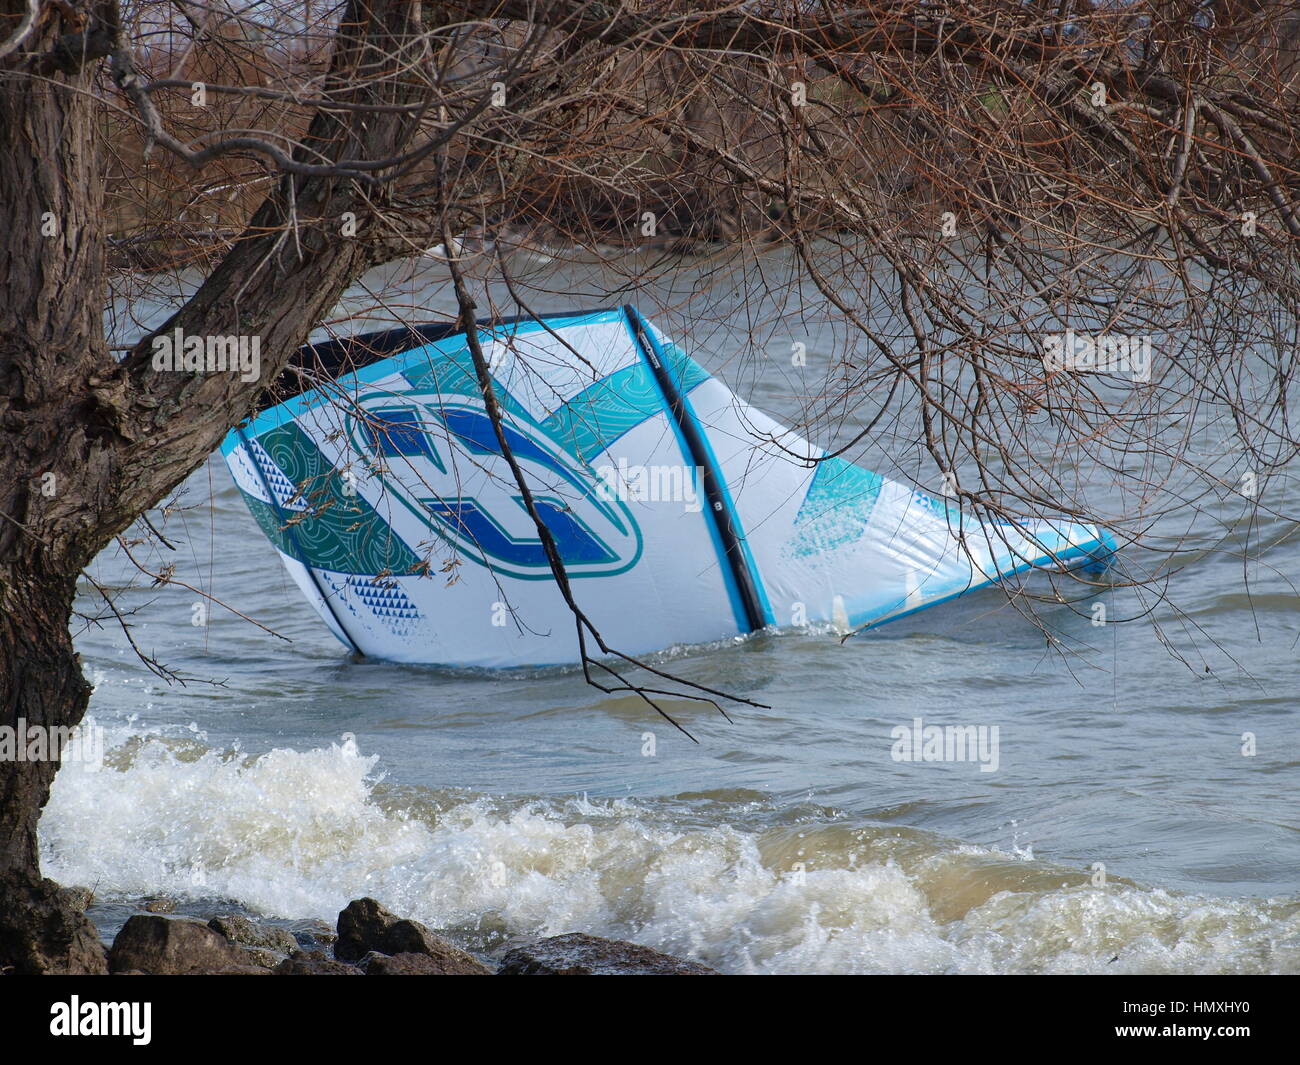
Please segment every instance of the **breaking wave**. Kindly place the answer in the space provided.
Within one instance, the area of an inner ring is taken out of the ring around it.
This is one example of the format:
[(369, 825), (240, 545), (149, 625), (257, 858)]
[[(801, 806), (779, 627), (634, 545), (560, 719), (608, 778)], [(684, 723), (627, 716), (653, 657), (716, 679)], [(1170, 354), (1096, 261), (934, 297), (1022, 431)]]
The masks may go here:
[(255, 755), (211, 748), (204, 733), (149, 729), (133, 723), (105, 726), (107, 757), (101, 770), (74, 763), (61, 770), (41, 825), (43, 869), (60, 882), (94, 885), (99, 897), (125, 899), (159, 893), (179, 898), (231, 900), (266, 917), (333, 919), (348, 900), (365, 895), (446, 932), (470, 948), (491, 953), (512, 937), (582, 931), (632, 940), (734, 973), (1023, 972), (1293, 972), (1300, 969), (1300, 900), (1205, 897), (1118, 881), (1099, 888), (1081, 871), (900, 827), (834, 816), (813, 807), (774, 818), (769, 802), (755, 793), (656, 800), (530, 799), (394, 786), (351, 738), (312, 750), (278, 749)]

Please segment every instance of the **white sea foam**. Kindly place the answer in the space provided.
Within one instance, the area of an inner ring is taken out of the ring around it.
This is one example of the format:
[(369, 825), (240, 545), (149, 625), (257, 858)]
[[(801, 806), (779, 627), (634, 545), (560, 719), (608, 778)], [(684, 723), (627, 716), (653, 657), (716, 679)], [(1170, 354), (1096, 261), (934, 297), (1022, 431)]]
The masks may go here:
[(274, 750), (256, 757), (208, 748), (202, 733), (169, 734), (132, 723), (107, 728), (108, 764), (97, 774), (71, 764), (60, 773), (41, 825), (44, 869), (63, 883), (95, 884), (100, 898), (162, 893), (180, 897), (235, 899), (251, 910), (279, 917), (332, 919), (351, 898), (372, 895), (397, 912), (484, 942), (515, 933), (550, 935), (577, 930), (629, 939), (737, 972), (1255, 972), (1300, 970), (1300, 904), (1293, 900), (1220, 899), (1117, 884), (1064, 886), (1048, 866), (1032, 883), (1009, 875), (990, 886), (990, 866), (1044, 864), (941, 841), (905, 855), (830, 844), (847, 833), (833, 825), (823, 839), (814, 825), (801, 841), (809, 869), (792, 871), (760, 827), (685, 827), (669, 807), (651, 802), (532, 801), (386, 790), (375, 757), (362, 755), (351, 741), (307, 751)]

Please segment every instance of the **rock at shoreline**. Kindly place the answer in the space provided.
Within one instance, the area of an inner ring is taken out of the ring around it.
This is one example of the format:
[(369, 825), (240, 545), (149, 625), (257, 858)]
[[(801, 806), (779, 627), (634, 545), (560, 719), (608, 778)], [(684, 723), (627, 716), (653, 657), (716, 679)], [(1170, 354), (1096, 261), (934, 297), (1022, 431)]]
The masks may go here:
[(285, 954), (267, 949), (252, 947), (238, 947), (244, 956), (246, 963), (258, 967), (268, 970), (274, 969), (286, 958)]
[[(213, 917), (208, 923), (209, 927), (223, 936), (231, 943), (263, 953), (268, 952), (287, 957), (300, 949), (297, 939), (285, 929), (273, 926), (260, 926), (243, 916), (235, 915)], [(272, 965), (276, 964), (280, 959), (276, 958)]]
[(284, 960), (271, 971), (274, 975), (363, 975), (359, 968), (326, 957), (322, 951), (295, 951), (292, 956)]
[(448, 971), (441, 962), (424, 953), (400, 953), (390, 956), (372, 953), (362, 967), (367, 975), (447, 975)]
[(109, 953), (109, 969), (115, 973), (135, 970), (158, 975), (202, 974), (258, 971), (243, 952), (201, 921), (188, 918), (169, 918), (157, 915), (137, 914), (129, 919), (118, 934)]
[[(351, 902), (339, 915), (334, 957), (320, 949), (299, 949), (298, 938), (283, 927), (260, 924), (241, 915), (218, 915), (208, 920), (137, 913), (121, 929), (107, 955), (107, 970), (117, 975), (492, 975), (492, 969), (416, 921), (400, 918), (369, 897)], [(721, 975), (700, 963), (685, 960), (636, 944), (576, 932), (532, 942), (514, 941), (504, 955), (498, 975)], [(311, 930), (302, 938), (323, 939), (326, 933), (312, 922), (298, 922)]]
[(146, 912), (154, 914), (169, 914), (175, 911), (175, 901), (162, 896), (150, 896), (140, 901), (140, 908)]
[(369, 967), (372, 963), (378, 960), (386, 960), (390, 956), (377, 951), (370, 951), (360, 959), (352, 963), (364, 972), (368, 973)]
[(84, 886), (68, 886), (59, 888), (59, 897), (74, 909), (84, 912), (94, 900), (94, 894), (92, 889)]
[(332, 945), (337, 939), (337, 935), (333, 927), (323, 920), (313, 919), (308, 919), (301, 921), (295, 922), (292, 933), (301, 949), (308, 950), (314, 950)]
[(449, 975), (491, 975), (491, 970), (471, 956), (435, 934), (419, 922), (398, 918), (373, 899), (365, 898), (351, 902), (339, 915), (334, 953), (336, 957), (345, 961), (358, 961), (372, 951), (387, 955), (420, 954), (432, 959), (438, 969), (425, 971)]
[(25, 975), (56, 974), (100, 975), (108, 972), (106, 953), (95, 930), (82, 909), (66, 895), (54, 881), (16, 870), (0, 873), (0, 896), (7, 900), (7, 908), (0, 911), (0, 974), (7, 971)]
[(572, 933), (541, 940), (530, 945), (513, 949), (506, 954), (498, 975), (720, 975), (717, 971), (698, 963), (687, 961), (629, 942), (605, 939), (581, 933)]

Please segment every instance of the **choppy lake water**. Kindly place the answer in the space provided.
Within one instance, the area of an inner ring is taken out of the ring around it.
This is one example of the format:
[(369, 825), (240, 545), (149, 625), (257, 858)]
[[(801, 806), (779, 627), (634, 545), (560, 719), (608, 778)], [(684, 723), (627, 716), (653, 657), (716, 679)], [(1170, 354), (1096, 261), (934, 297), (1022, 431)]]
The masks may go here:
[[(832, 633), (764, 634), (718, 646), (672, 649), (661, 660), (683, 675), (771, 706), (735, 709), (730, 724), (708, 708), (672, 704), (695, 745), (630, 697), (602, 696), (569, 671), (476, 677), (351, 659), (307, 609), (216, 459), (192, 476), (168, 528), (177, 575), (289, 638), (282, 641), (216, 607), (205, 628), (191, 625), (196, 595), (176, 586), (153, 588), (116, 549), (97, 561), (95, 579), (123, 590), (137, 643), (180, 673), (217, 682), (168, 685), (146, 671), (113, 623), (86, 629), (77, 642), (94, 689), (90, 716), (108, 740), (104, 769), (65, 766), (41, 826), (46, 874), (98, 888), (94, 915), (109, 929), (140, 895), (163, 893), (200, 912), (227, 905), (283, 921), (333, 917), (349, 899), (368, 894), (484, 953), (514, 937), (580, 930), (633, 940), (735, 972), (1300, 972), (1300, 856), (1297, 623), (1300, 541), (1283, 522), (1258, 530), (1276, 543), (1244, 589), (1242, 560), (1223, 554), (1192, 561), (1175, 579), (1170, 595), (1201, 631), (1192, 670), (1163, 650), (1149, 622), (1100, 627), (1064, 608), (1046, 613), (1076, 657), (1047, 652), (1042, 635), (991, 590), (843, 643)], [(923, 723), (999, 726), (999, 766), (894, 761), (892, 729)], [(792, 413), (788, 391), (756, 374), (740, 390), (778, 416)], [(692, 354), (725, 376), (726, 351), (695, 347)], [(1133, 592), (1103, 592), (1118, 617)], [(1256, 754), (1242, 755), (1245, 732), (1255, 734)]]

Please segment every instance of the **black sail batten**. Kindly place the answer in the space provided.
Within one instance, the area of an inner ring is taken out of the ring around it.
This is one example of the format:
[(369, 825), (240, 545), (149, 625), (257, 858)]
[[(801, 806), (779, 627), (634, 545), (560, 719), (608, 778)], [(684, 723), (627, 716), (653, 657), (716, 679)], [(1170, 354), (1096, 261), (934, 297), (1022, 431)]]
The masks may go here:
[(638, 312), (629, 305), (624, 305), (623, 311), (632, 329), (638, 348), (650, 367), (675, 423), (690, 453), (690, 459), (702, 472), (701, 479), (707, 505), (707, 511), (722, 545), (725, 565), (729, 568), (745, 614), (749, 632), (758, 631), (766, 626), (765, 614), (754, 578), (747, 561), (735, 519), (723, 493), (721, 475), (695, 421), (688, 412), (682, 395), (666, 366), (662, 362)]

